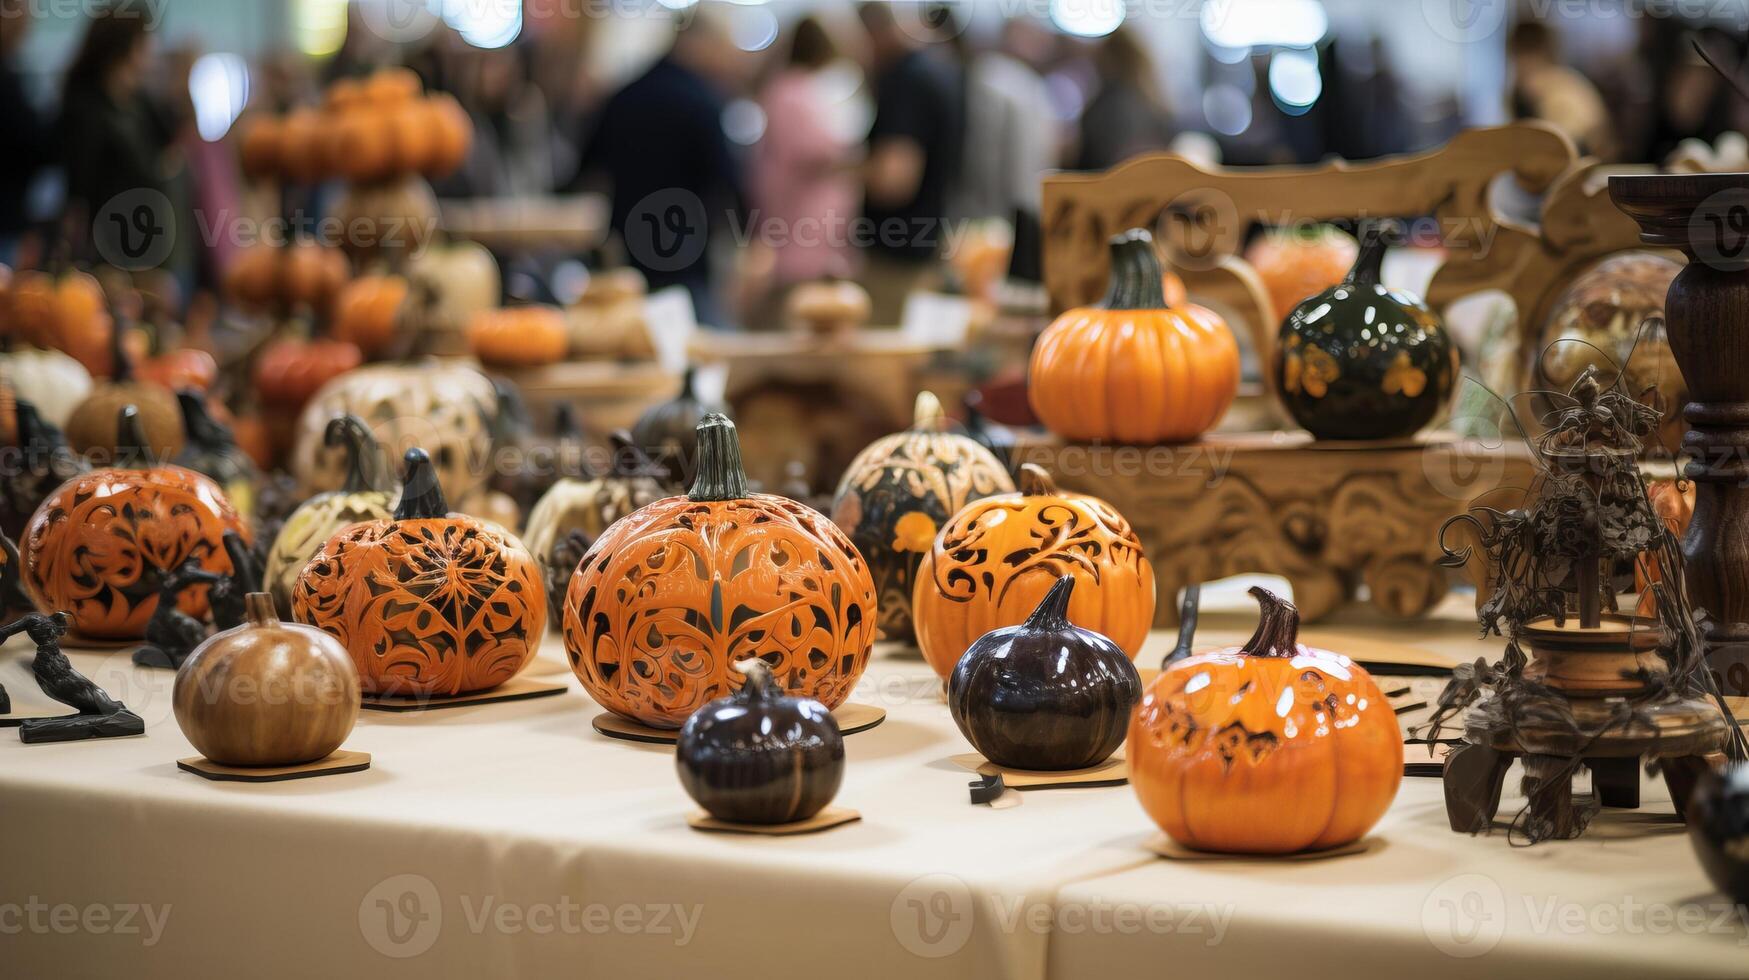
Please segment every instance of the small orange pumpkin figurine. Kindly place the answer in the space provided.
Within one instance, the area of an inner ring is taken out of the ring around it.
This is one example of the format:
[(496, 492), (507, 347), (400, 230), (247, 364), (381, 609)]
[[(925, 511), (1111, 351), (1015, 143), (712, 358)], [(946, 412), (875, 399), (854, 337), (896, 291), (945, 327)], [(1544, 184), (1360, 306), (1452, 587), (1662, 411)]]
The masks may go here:
[(1028, 398), (1037, 417), (1053, 432), (1069, 440), (1096, 440), (1146, 444), (1192, 440), (1218, 423), (1236, 396), (1240, 372), (1238, 344), (1227, 324), (1210, 310), (1190, 304), (1168, 307), (1163, 292), (1163, 274), (1148, 231), (1136, 229), (1111, 239), (1111, 287), (1099, 306), (1068, 310), (1041, 334), (1033, 350), (1028, 382)]
[[(244, 521), (213, 480), (176, 465), (149, 465), (147, 442), (137, 410), (129, 404), (119, 411), (120, 466), (95, 470), (71, 479), (42, 502), (24, 534), (25, 580), (41, 608), (69, 611), (73, 629), (86, 638), (123, 640), (141, 638), (157, 604), (160, 579), (193, 558), (207, 571), (230, 573), (232, 566), (222, 536), (234, 530), (247, 541), (250, 535)], [(204, 585), (182, 591), (178, 608), (192, 616), (203, 616), (209, 607)]]
[(557, 362), (565, 357), (569, 342), (566, 322), (558, 309), (542, 306), (525, 306), (482, 311), (474, 315), (467, 329), (467, 336), (471, 350), (481, 362), (493, 367), (510, 369), (539, 367)]
[(537, 652), (546, 624), (546, 596), (537, 564), (517, 538), (466, 515), (450, 513), (429, 455), (415, 447), (404, 455), (403, 493), (393, 519), (351, 524), (330, 538), (304, 568), (292, 593), (294, 618), (327, 631), (346, 647), (358, 668), (364, 693), (398, 696), (447, 696), (490, 690), (513, 678)]
[(869, 570), (850, 540), (826, 516), (787, 498), (749, 492), (734, 424), (721, 414), (709, 414), (697, 425), (697, 476), (688, 494), (657, 501), (616, 522), (595, 542), (572, 577), (565, 602), (564, 641), (572, 667), (585, 688), (605, 708), (649, 726), (677, 730), (697, 708), (740, 687), (736, 662), (757, 656), (769, 665), (774, 684), (787, 695), (817, 699), (831, 710), (844, 702), (867, 664), (875, 636), (875, 589)]
[(1130, 724), (1128, 742), (1129, 777), (1144, 810), (1176, 842), (1201, 851), (1278, 854), (1337, 847), (1359, 839), (1378, 822), (1396, 795), (1402, 778), (1403, 744), (1394, 710), (1366, 671), (1345, 656), (1298, 644), (1298, 609), (1259, 587), (1249, 590), (1262, 606), (1256, 634), (1242, 647), (1190, 656), (1167, 667), (1149, 686)]
[(993, 630), (1023, 624), (1061, 575), (1074, 573), (1079, 583), (1069, 607), (1069, 617), (1080, 627), (1107, 636), (1132, 656), (1139, 652), (1152, 622), (1156, 599), (1155, 575), (1131, 526), (1112, 506), (1095, 497), (1058, 491), (1047, 472), (1033, 463), (1021, 467), (1018, 492), (986, 497), (966, 505), (940, 531), (918, 569), (912, 606), (917, 642), (926, 661), (945, 679), (972, 642)]

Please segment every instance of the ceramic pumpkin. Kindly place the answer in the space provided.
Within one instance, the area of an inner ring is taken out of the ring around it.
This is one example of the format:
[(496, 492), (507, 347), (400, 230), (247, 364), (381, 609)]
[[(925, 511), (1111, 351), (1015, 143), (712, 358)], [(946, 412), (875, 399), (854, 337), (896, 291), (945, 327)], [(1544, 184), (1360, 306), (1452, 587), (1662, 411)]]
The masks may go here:
[(404, 271), (411, 295), (417, 298), (417, 323), (421, 348), (438, 353), (465, 353), (465, 329), (475, 314), (498, 307), (502, 300), (502, 280), (497, 263), (489, 251), (478, 243), (469, 241), (432, 242), (408, 261)]
[(650, 408), (639, 417), (632, 430), (633, 442), (655, 465), (665, 486), (676, 488), (686, 486), (695, 473), (697, 427), (707, 415), (722, 412), (724, 407), (703, 401), (696, 392), (696, 369), (688, 365), (683, 375), (680, 391), (672, 400)]
[(116, 323), (111, 333), (111, 359), (114, 369), (111, 380), (96, 385), (89, 396), (78, 405), (69, 416), (65, 430), (69, 444), (76, 452), (109, 456), (121, 448), (133, 448), (119, 441), (121, 435), (116, 423), (123, 407), (134, 407), (147, 441), (143, 445), (159, 460), (172, 459), (181, 451), (184, 441), (182, 414), (175, 395), (168, 389), (156, 384), (136, 379), (132, 359), (124, 343), (124, 326)]
[(253, 373), (256, 392), (262, 402), (280, 411), (298, 412), (328, 382), (358, 367), (363, 361), (363, 354), (356, 345), (345, 341), (311, 336), (307, 327), (300, 330), (295, 327), (263, 347), (256, 360)]
[(1230, 329), (1218, 315), (1195, 304), (1167, 308), (1162, 290), (1162, 273), (1150, 234), (1138, 229), (1115, 237), (1111, 243), (1111, 288), (1099, 306), (1068, 310), (1040, 335), (1032, 354), (1028, 383), (1029, 404), (1047, 428), (1066, 439), (1146, 443), (1190, 441), (1217, 424), (1233, 401), (1239, 382), (1239, 347)]
[(908, 642), (914, 637), (911, 602), (918, 567), (940, 528), (968, 503), (999, 493), (1012, 493), (1015, 486), (1006, 469), (989, 451), (966, 436), (949, 431), (950, 423), (934, 395), (925, 391), (918, 396), (912, 429), (877, 440), (855, 458), (838, 484), (831, 517), (848, 534), (868, 564), (876, 584), (879, 601), (879, 626), (885, 639)]
[[(160, 580), (192, 558), (208, 571), (228, 574), (232, 566), (224, 545), (224, 532), (232, 531), (249, 541), (246, 524), (212, 479), (176, 465), (151, 465), (138, 449), (148, 442), (133, 406), (122, 407), (116, 424), (124, 449), (122, 465), (94, 470), (69, 480), (45, 499), (31, 519), (23, 540), (27, 585), (41, 608), (69, 611), (76, 632), (94, 639), (139, 639), (156, 607)], [(205, 586), (184, 590), (177, 605), (183, 612), (200, 618), (209, 608)]]
[(330, 332), (336, 339), (355, 344), (364, 354), (375, 357), (385, 353), (396, 341), (409, 292), (407, 280), (397, 275), (360, 276), (340, 289), (335, 300), (335, 313)]
[(497, 411), (497, 394), (489, 378), (464, 364), (431, 360), (404, 364), (367, 365), (333, 379), (310, 399), (301, 416), (292, 459), (292, 470), (307, 493), (337, 489), (345, 482), (346, 464), (343, 453), (324, 442), (328, 421), (337, 415), (354, 414), (364, 421), (392, 458), (417, 445), (427, 450), (447, 491), (466, 506), (484, 489), (492, 443), (490, 427)]
[(74, 409), (92, 392), (93, 380), (86, 368), (75, 359), (57, 350), (21, 346), (0, 354), (0, 385), (12, 391), (14, 399), (31, 402), (44, 420), (57, 427), (65, 426)]
[(999, 494), (970, 503), (944, 525), (918, 569), (912, 605), (918, 645), (925, 659), (945, 679), (972, 643), (991, 631), (1024, 623), (1060, 577), (1074, 573), (1078, 583), (1067, 613), (1076, 626), (1106, 636), (1132, 656), (1139, 652), (1152, 623), (1156, 597), (1154, 572), (1133, 529), (1113, 507), (1099, 498), (1059, 491), (1043, 468), (1028, 463), (1021, 468), (1018, 493)]
[(1170, 665), (1149, 686), (1130, 724), (1127, 753), (1131, 782), (1144, 810), (1172, 839), (1185, 846), (1206, 851), (1273, 854), (1332, 848), (1360, 839), (1379, 820), (1396, 795), (1402, 776), (1404, 743), (1393, 708), (1364, 669), (1345, 656), (1298, 644), (1298, 613), (1293, 605), (1255, 586), (1250, 591), (1262, 608), (1257, 631), (1243, 647), (1193, 655)]
[(335, 205), (330, 218), (339, 231), (337, 243), (360, 266), (372, 259), (385, 258), (396, 263), (417, 252), (437, 228), (440, 217), (436, 197), (430, 186), (415, 175), (377, 183), (349, 185)]
[(81, 363), (93, 377), (106, 377), (113, 373), (111, 338), (113, 323), (102, 288), (94, 277), (85, 273), (71, 270), (58, 274), (39, 272), (19, 273), (9, 291), (12, 318), (20, 337), (37, 346), (58, 349)]
[(466, 330), (472, 353), (485, 365), (510, 369), (540, 367), (560, 361), (565, 357), (569, 341), (564, 316), (556, 309), (539, 305), (483, 311), (475, 315)]
[(590, 357), (639, 359), (651, 357), (654, 352), (645, 316), (647, 285), (642, 274), (630, 267), (594, 271), (575, 303), (566, 313), (570, 337), (569, 350), (573, 357)]
[(278, 284), (281, 297), (291, 308), (306, 307), (322, 316), (328, 315), (339, 292), (348, 281), (350, 270), (346, 257), (338, 248), (328, 247), (309, 239), (299, 239), (287, 247), (282, 258)]
[(448, 696), (492, 689), (515, 677), (535, 654), (546, 626), (547, 604), (537, 564), (516, 538), (473, 518), (450, 512), (431, 460), (424, 450), (415, 448), (406, 451), (402, 495), (392, 519), (350, 524), (331, 537), (306, 565), (293, 590), (292, 607), (297, 621), (322, 628), (345, 646), (358, 669), (362, 691), (370, 694), (398, 696)]
[(435, 93), (424, 100), (416, 110), (420, 123), (431, 133), (432, 141), (421, 169), (432, 178), (445, 177), (457, 170), (467, 159), (472, 147), (474, 132), (472, 119), (455, 98), (447, 93)]
[(594, 544), (572, 577), (566, 600), (563, 637), (571, 665), (586, 690), (606, 709), (654, 728), (676, 729), (696, 710), (740, 686), (734, 663), (752, 657), (763, 659), (773, 674), (773, 687), (787, 695), (817, 699), (830, 711), (845, 701), (868, 662), (875, 635), (875, 590), (869, 571), (849, 539), (822, 514), (786, 498), (749, 492), (734, 424), (715, 413), (698, 424), (698, 475), (688, 494), (658, 501), (615, 523)]
[(1354, 238), (1329, 224), (1287, 229), (1271, 229), (1247, 246), (1245, 257), (1263, 282), (1276, 317), (1283, 318), (1302, 301), (1340, 282), (1357, 257), (1358, 248)]
[(259, 180), (277, 176), (280, 171), (284, 137), (283, 126), (279, 117), (267, 114), (255, 114), (240, 125), (239, 150), (240, 164), (245, 176)]
[(306, 564), (333, 535), (346, 526), (359, 522), (388, 520), (393, 517), (394, 482), (381, 451), (369, 429), (357, 416), (341, 415), (330, 420), (324, 432), (324, 444), (340, 449), (346, 462), (346, 476), (340, 489), (311, 496), (288, 516), (271, 544), (265, 563), (262, 583), (284, 615), (290, 615), (292, 594), (298, 578)]
[(558, 557), (572, 532), (580, 533), (590, 543), (601, 537), (612, 524), (665, 496), (661, 487), (650, 474), (650, 465), (624, 432), (615, 432), (610, 439), (613, 450), (613, 464), (607, 472), (587, 479), (563, 478), (556, 481), (531, 509), (522, 538), (543, 568), (550, 584), (559, 573), (566, 584), (576, 565), (575, 558), (561, 568)]
[(1416, 295), (1384, 286), (1379, 279), (1388, 242), (1376, 227), (1369, 230), (1356, 262), (1343, 281), (1296, 306), (1281, 327), (1271, 364), (1277, 396), (1294, 420), (1318, 439), (1373, 440), (1411, 437), (1442, 412), (1456, 388), (1459, 374), (1459, 354), (1439, 316)]
[(826, 279), (798, 284), (790, 292), (785, 303), (785, 318), (790, 327), (821, 336), (830, 336), (851, 332), (865, 325), (871, 313), (871, 298), (863, 287), (851, 281)]

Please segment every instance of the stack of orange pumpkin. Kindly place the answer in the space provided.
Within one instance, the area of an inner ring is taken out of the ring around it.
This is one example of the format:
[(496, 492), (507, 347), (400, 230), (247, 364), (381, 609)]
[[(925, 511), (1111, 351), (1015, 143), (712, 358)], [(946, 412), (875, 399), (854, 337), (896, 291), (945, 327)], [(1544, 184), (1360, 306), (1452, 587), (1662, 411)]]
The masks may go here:
[(439, 178), (455, 171), (465, 160), (473, 142), (473, 123), (456, 99), (446, 93), (423, 94), (420, 78), (408, 68), (384, 68), (365, 78), (336, 80), (326, 91), (322, 108), (298, 108), (283, 116), (259, 115), (248, 120), (240, 130), (239, 149), (244, 172), (259, 179), (279, 178), (308, 184), (335, 176), (355, 183), (375, 183), (415, 174)]
[(385, 274), (361, 276), (346, 285), (336, 300), (331, 328), (334, 338), (356, 345), (366, 356), (377, 357), (389, 351), (397, 338), (410, 291), (408, 280), (400, 275)]
[(322, 316), (329, 313), (337, 296), (350, 278), (350, 268), (344, 252), (307, 239), (300, 239), (282, 248), (262, 243), (243, 251), (225, 271), (224, 286), (231, 300), (245, 309), (260, 311), (284, 307), (290, 309), (305, 307)]

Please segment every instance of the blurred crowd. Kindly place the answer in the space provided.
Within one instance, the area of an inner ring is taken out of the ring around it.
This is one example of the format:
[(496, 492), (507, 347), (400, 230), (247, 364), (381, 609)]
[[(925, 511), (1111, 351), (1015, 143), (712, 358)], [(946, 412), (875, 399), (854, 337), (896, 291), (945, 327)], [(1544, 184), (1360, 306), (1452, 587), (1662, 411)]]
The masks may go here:
[[(908, 292), (946, 284), (956, 270), (942, 259), (970, 234), (997, 234), (1013, 241), (1014, 275), (1035, 279), (1040, 174), (1055, 168), (1103, 169), (1146, 151), (1171, 148), (1207, 160), (1241, 164), (1308, 162), (1332, 155), (1360, 158), (1419, 149), (1459, 126), (1460, 112), (1449, 111), (1447, 132), (1415, 125), (1379, 40), (1332, 38), (1317, 51), (1326, 97), (1308, 112), (1268, 113), (1268, 84), (1253, 83), (1256, 122), (1240, 134), (1219, 135), (1163, 92), (1163, 72), (1133, 24), (1096, 39), (1073, 37), (1024, 15), (970, 31), (952, 6), (885, 2), (819, 8), (789, 21), (771, 44), (747, 45), (725, 11), (708, 2), (676, 12), (655, 60), (618, 74), (590, 65), (591, 38), (607, 21), (583, 18), (494, 49), (476, 48), (442, 25), (416, 44), (390, 44), (355, 20), (338, 52), (318, 62), (289, 52), (250, 65), (250, 106), (275, 111), (316, 100), (322, 84), (396, 62), (414, 68), (429, 88), (453, 92), (475, 120), (477, 138), (467, 165), (436, 188), (440, 197), (525, 197), (598, 190), (607, 195), (612, 235), (590, 262), (635, 266), (655, 289), (679, 284), (689, 290), (702, 323), (756, 327), (774, 326), (788, 288), (821, 277), (855, 278), (870, 291), (875, 323), (896, 323)], [(45, 243), (68, 239), (76, 255), (95, 212), (124, 191), (150, 187), (184, 213), (223, 209), (243, 193), (229, 142), (200, 139), (188, 93), (192, 46), (157, 47), (142, 17), (93, 16), (50, 101), (26, 91), (18, 56), (32, 25), (30, 0), (0, 0), (0, 108), (8, 151), (0, 156), (0, 264), (42, 262)], [(1746, 100), (1694, 53), (1697, 37), (1735, 67), (1744, 47), (1733, 35), (1644, 16), (1641, 43), (1626, 64), (1588, 64), (1563, 48), (1559, 30), (1532, 19), (1505, 33), (1508, 117), (1545, 119), (1566, 130), (1585, 151), (1610, 160), (1660, 161), (1685, 143), (1741, 129)], [(219, 246), (182, 233), (164, 265), (188, 288), (216, 282), (225, 257)], [(46, 206), (37, 188), (44, 173), (60, 174), (61, 198)]]

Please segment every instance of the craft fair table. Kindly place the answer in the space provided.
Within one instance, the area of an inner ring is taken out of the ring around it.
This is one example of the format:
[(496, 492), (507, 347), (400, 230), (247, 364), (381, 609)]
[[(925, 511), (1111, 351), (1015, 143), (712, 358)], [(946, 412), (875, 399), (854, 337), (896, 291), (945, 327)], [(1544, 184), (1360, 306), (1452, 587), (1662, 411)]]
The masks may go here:
[[(854, 697), (888, 710), (884, 725), (846, 738), (849, 766), (838, 804), (861, 811), (861, 821), (805, 837), (732, 836), (693, 831), (668, 747), (610, 740), (590, 729), (597, 708), (574, 684), (559, 697), (414, 713), (365, 712), (348, 745), (375, 757), (368, 772), (258, 785), (204, 781), (175, 767), (193, 752), (171, 718), (169, 675), (134, 669), (123, 651), (73, 651), (73, 661), (148, 720), (146, 737), (97, 743), (28, 746), (0, 734), (0, 975), (21, 977), (358, 976), (386, 977), (903, 977), (1332, 976), (1742, 976), (1749, 965), (1749, 926), (1707, 883), (1660, 787), (1646, 781), (1643, 810), (1606, 812), (1583, 839), (1513, 848), (1503, 829), (1522, 801), (1508, 796), (1493, 836), (1473, 838), (1448, 831), (1438, 779), (1408, 777), (1395, 804), (1358, 853), (1301, 860), (1166, 859), (1148, 849), (1154, 831), (1125, 786), (1009, 793), (994, 807), (969, 804), (966, 773), (949, 759), (967, 750), (923, 661), (883, 648)], [(1490, 654), (1453, 596), (1435, 620), (1404, 630), (1357, 607), (1306, 631), (1310, 642), (1339, 633), (1371, 651), (1409, 642), (1452, 663)], [(0, 676), (22, 711), (48, 710), (27, 675), (25, 651), (0, 652)], [(1205, 610), (1199, 645), (1241, 641), (1249, 628), (1244, 616)], [(569, 677), (551, 639), (533, 673)], [(1156, 633), (1141, 659), (1154, 665), (1171, 640)]]

